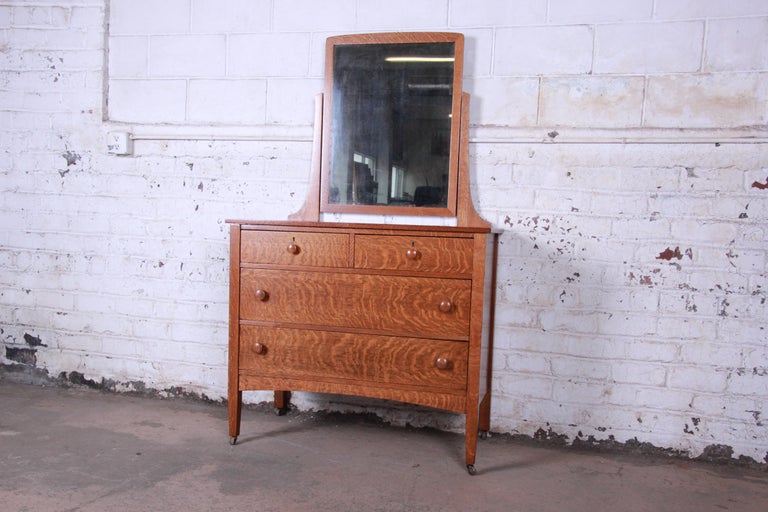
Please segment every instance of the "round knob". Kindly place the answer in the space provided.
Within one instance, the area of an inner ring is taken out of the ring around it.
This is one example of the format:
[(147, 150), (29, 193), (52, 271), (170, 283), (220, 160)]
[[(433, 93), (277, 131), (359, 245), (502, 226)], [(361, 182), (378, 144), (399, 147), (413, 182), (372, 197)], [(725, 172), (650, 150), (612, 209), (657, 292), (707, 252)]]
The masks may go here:
[(406, 251), (406, 257), (411, 260), (415, 260), (419, 257), (419, 253), (417, 249), (416, 249), (412, 247)]
[(257, 343), (254, 344), (253, 349), (255, 353), (260, 354), (264, 353), (265, 352), (265, 348), (262, 344), (257, 342)]
[(438, 357), (435, 361), (435, 367), (441, 370), (444, 370), (448, 368), (449, 364), (449, 362), (447, 358), (442, 357)]
[(266, 291), (261, 289), (257, 289), (255, 293), (255, 298), (260, 301), (265, 301), (267, 298), (267, 293)]
[(449, 301), (445, 300), (446, 301), (441, 301), (439, 305), (439, 310), (444, 313), (446, 313), (451, 312), (453, 308), (453, 304)]
[(288, 244), (287, 248), (287, 252), (294, 255), (299, 253), (299, 246), (293, 242)]

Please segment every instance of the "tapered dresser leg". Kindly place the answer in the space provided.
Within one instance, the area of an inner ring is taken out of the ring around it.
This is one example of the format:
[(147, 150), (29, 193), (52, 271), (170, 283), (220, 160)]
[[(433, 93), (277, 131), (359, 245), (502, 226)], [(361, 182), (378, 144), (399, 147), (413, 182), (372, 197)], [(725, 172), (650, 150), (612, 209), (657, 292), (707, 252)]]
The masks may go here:
[(240, 428), (242, 405), (242, 391), (230, 390), (228, 401), (228, 410), (229, 428), (230, 444), (235, 445), (240, 432)]
[(275, 411), (276, 415), (281, 416), (287, 413), (289, 401), (290, 391), (274, 390), (274, 403)]

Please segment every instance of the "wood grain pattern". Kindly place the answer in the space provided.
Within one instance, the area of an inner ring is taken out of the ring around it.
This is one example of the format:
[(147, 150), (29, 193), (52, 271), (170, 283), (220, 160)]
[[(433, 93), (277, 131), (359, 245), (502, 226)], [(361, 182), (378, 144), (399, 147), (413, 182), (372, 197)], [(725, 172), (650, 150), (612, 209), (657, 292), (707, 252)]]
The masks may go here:
[[(355, 235), (354, 240), (354, 263), (356, 268), (403, 270), (422, 272), (437, 272), (453, 274), (470, 274), (472, 269), (473, 238), (456, 238), (411, 236)], [(410, 250), (415, 251), (415, 256), (411, 257), (406, 253)]]
[[(360, 329), (385, 334), (460, 340), (467, 340), (469, 335), (471, 280), (455, 279), (441, 279), (395, 276), (242, 268), (240, 278), (240, 319), (249, 320)], [(440, 303), (449, 300), (453, 305), (452, 310), (446, 313), (440, 311)], [(258, 290), (267, 291), (266, 301), (255, 299)]]
[[(256, 263), (286, 265), (336, 267), (347, 267), (349, 260), (349, 235), (336, 233), (322, 233), (299, 231), (254, 231), (246, 230), (242, 232), (241, 261), (247, 263)], [(294, 252), (288, 250), (289, 244), (296, 248)]]
[[(305, 379), (343, 379), (356, 381), (459, 390), (465, 390), (467, 375), (467, 343), (463, 342), (365, 335), (314, 330), (306, 330), (242, 325), (240, 335), (240, 369), (254, 370), (263, 375)], [(447, 363), (445, 369), (438, 369), (437, 360), (444, 359)]]
[(412, 387), (408, 388), (390, 384), (384, 385), (361, 381), (338, 381), (268, 376), (243, 371), (240, 376), (240, 390), (277, 389), (289, 389), (310, 392), (339, 394), (393, 400), (415, 404), (461, 413), (465, 412), (466, 399), (464, 394), (433, 390), (422, 390)]

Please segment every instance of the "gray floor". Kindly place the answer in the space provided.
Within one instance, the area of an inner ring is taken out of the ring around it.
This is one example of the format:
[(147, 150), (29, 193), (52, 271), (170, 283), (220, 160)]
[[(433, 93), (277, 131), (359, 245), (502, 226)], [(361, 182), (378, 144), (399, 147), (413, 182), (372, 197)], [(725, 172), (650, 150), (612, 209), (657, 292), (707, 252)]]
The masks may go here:
[(108, 394), (90, 390), (50, 388), (0, 382), (0, 508), (4, 511), (398, 511), (702, 511), (768, 511), (768, 473), (758, 470), (714, 465), (676, 459), (657, 459), (578, 452), (571, 450), (538, 447), (497, 436), (481, 442), (478, 449), (478, 476), (468, 476), (463, 463), (463, 437), (454, 434), (389, 427), (364, 418), (303, 413), (277, 417), (266, 409), (244, 410), (242, 434), (237, 446), (229, 446), (226, 431), (226, 408), (221, 405)]

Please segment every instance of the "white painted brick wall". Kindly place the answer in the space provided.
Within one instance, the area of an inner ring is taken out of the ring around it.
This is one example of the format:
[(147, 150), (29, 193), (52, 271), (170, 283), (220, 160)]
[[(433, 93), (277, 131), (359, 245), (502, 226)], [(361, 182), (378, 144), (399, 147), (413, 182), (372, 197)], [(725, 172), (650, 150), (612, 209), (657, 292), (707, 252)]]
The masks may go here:
[[(35, 348), (38, 367), (55, 376), (76, 371), (93, 380), (112, 379), (120, 387), (180, 388), (220, 399), (226, 390), (228, 218), (283, 219), (301, 206), (307, 186), (314, 94), (322, 90), (324, 39), (330, 35), (378, 30), (452, 30), (466, 35), (465, 89), (472, 94), (470, 155), (475, 202), (483, 215), (501, 229), (492, 430), (533, 435), (539, 428), (575, 438), (637, 440), (698, 455), (710, 444), (732, 445), (735, 454), (765, 461), (768, 367), (768, 245), (768, 151), (763, 127), (768, 120), (767, 3), (761, 0), (507, 1), (436, 0), (424, 2), (193, 0), (110, 0), (67, 0), (54, 3), (0, 0), (0, 363), (15, 364), (6, 349)], [(349, 410), (376, 410), (392, 421), (460, 429), (462, 423), (449, 415), (415, 413), (406, 408), (383, 409), (350, 398)], [(137, 132), (133, 157), (107, 155), (104, 135), (115, 129)], [(296, 394), (300, 407), (335, 407), (317, 396)], [(269, 400), (267, 392), (247, 394), (250, 401)], [(45, 346), (30, 346), (32, 336)]]

